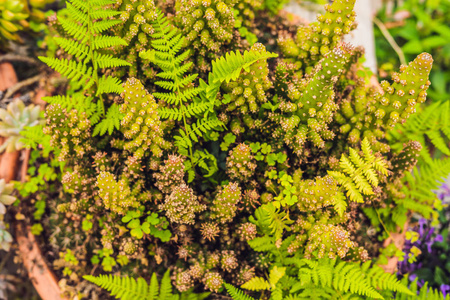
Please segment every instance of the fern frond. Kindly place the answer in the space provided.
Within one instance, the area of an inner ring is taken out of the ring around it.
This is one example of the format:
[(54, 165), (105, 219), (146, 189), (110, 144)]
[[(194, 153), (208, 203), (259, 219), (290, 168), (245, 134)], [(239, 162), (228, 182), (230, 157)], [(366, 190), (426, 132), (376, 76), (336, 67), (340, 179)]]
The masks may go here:
[(328, 171), (328, 174), (336, 179), (339, 184), (343, 187), (351, 201), (362, 203), (363, 201), (363, 195), (370, 195), (374, 194), (373, 187), (377, 187), (379, 183), (377, 172), (378, 172), (386, 176), (388, 171), (386, 162), (380, 158), (374, 157), (367, 138), (365, 138), (362, 143), (363, 158), (355, 149), (349, 148), (349, 158), (344, 153), (339, 161), (339, 166), (342, 172), (336, 171)]
[(209, 109), (209, 104), (206, 102), (198, 101), (200, 102), (195, 102), (190, 104), (185, 108), (186, 112), (185, 112), (187, 117), (189, 118), (193, 116), (197, 116), (205, 112)]
[(81, 43), (85, 43), (89, 37), (88, 29), (87, 28), (83, 26), (79, 26), (79, 24), (71, 20), (70, 20), (63, 18), (58, 17), (58, 21), (62, 26), (65, 32)]
[(185, 148), (192, 147), (193, 142), (198, 142), (198, 137), (202, 137), (204, 133), (217, 127), (223, 126), (222, 122), (216, 118), (211, 118), (207, 119), (200, 119), (195, 123), (191, 125), (187, 124), (185, 130), (180, 129), (180, 136), (176, 136), (174, 137), (176, 141), (175, 144), (180, 148)]
[(278, 55), (270, 52), (246, 51), (242, 54), (237, 51), (233, 52), (226, 53), (225, 57), (221, 57), (212, 62), (212, 71), (208, 79), (210, 84), (220, 84), (225, 81), (227, 83), (231, 80), (236, 80), (240, 74), (243, 69), (248, 71), (249, 66), (259, 60), (277, 57)]
[[(96, 277), (89, 275), (83, 276), (83, 278), (95, 284), (109, 292), (113, 296), (119, 299), (125, 300), (140, 299), (146, 299), (147, 295), (147, 289), (143, 288), (142, 284), (143, 279), (137, 281), (133, 278), (116, 276), (106, 275), (100, 275)], [(141, 289), (137, 290), (138, 285)]]
[(89, 0), (90, 3), (92, 7), (102, 7), (117, 3), (113, 0)]
[(122, 23), (122, 21), (120, 20), (103, 20), (93, 23), (92, 28), (92, 30), (93, 32), (98, 34), (103, 32), (117, 25)]
[(259, 252), (263, 252), (269, 251), (276, 248), (274, 244), (273, 243), (271, 238), (267, 236), (262, 236), (264, 237), (257, 237), (253, 239), (248, 241), (249, 246), (254, 250)]
[(32, 127), (27, 126), (23, 128), (20, 133), (21, 137), (20, 142), (24, 144), (25, 147), (29, 147), (33, 149), (37, 149), (39, 145), (42, 145), (43, 153), (44, 157), (47, 157), (50, 152), (55, 150), (50, 144), (51, 136), (44, 133), (43, 130), (43, 125), (30, 126)]
[(119, 106), (115, 104), (113, 104), (108, 110), (108, 111), (105, 118), (99, 123), (95, 127), (93, 132), (93, 136), (100, 135), (104, 135), (107, 131), (110, 136), (116, 128), (118, 131), (120, 127), (120, 122), (123, 117), (119, 110)]
[(274, 267), (270, 270), (269, 277), (269, 282), (272, 288), (273, 289), (274, 289), (279, 280), (286, 274), (286, 269), (287, 268), (283, 267), (278, 268), (277, 266), (272, 266)]
[(419, 141), (422, 144), (423, 148), (420, 154), (421, 158), (427, 163), (433, 163), (429, 151), (426, 147), (426, 142), (425, 137), (428, 137), (434, 147), (440, 150), (443, 154), (450, 155), (450, 148), (448, 145), (450, 138), (450, 103), (447, 101), (440, 101), (432, 103), (425, 108), (419, 113), (413, 114), (403, 125), (398, 125), (388, 133), (388, 138), (391, 142), (393, 149), (400, 150), (403, 144), (411, 140)]
[(74, 56), (80, 60), (82, 60), (86, 58), (91, 59), (87, 56), (89, 56), (89, 50), (87, 45), (79, 43), (78, 41), (74, 40), (70, 40), (63, 38), (59, 37), (55, 37), (54, 39), (57, 44), (62, 48), (69, 54)]
[(270, 290), (271, 288), (271, 284), (266, 280), (264, 278), (255, 276), (256, 277), (254, 277), (242, 285), (241, 287), (248, 290), (255, 291), (259, 291)]
[(126, 46), (128, 45), (126, 41), (119, 37), (115, 36), (96, 36), (92, 38), (92, 43), (91, 45), (94, 50), (99, 49), (103, 49), (116, 46)]
[(166, 271), (161, 281), (160, 292), (159, 299), (162, 300), (166, 299), (169, 300), (172, 295), (172, 287), (169, 270), (167, 271)]
[(86, 13), (88, 13), (87, 12), (89, 8), (88, 3), (84, 1), (80, 0), (74, 0), (72, 1), (71, 1), (73, 6), (82, 11)]
[(151, 277), (147, 298), (144, 299), (147, 300), (157, 300), (158, 295), (159, 291), (159, 285), (156, 274), (154, 272)]
[[(426, 282), (420, 289), (417, 284), (418, 279), (416, 278), (410, 285), (410, 289), (414, 296), (409, 295), (401, 294), (400, 293), (396, 294), (394, 299), (399, 300), (446, 300), (450, 299), (450, 295), (445, 296), (438, 290), (433, 289), (428, 287), (428, 282)], [(408, 279), (406, 275), (402, 281), (404, 285), (408, 284)]]
[(227, 283), (226, 283), (224, 284), (227, 291), (233, 299), (234, 300), (253, 300), (255, 299), (247, 295), (241, 290)]
[[(160, 287), (155, 273), (151, 276), (150, 287), (143, 278), (134, 279), (127, 277), (114, 276), (108, 275), (101, 275), (97, 277), (89, 275), (83, 276), (83, 278), (95, 284), (109, 292), (118, 299), (125, 300), (132, 300), (136, 299), (143, 300), (173, 300), (172, 290), (172, 286), (170, 278), (170, 271), (167, 269), (161, 281), (161, 285)], [(198, 296), (198, 294), (192, 294)]]
[(99, 78), (98, 88), (97, 91), (96, 95), (98, 96), (105, 93), (112, 93), (119, 94), (123, 92), (123, 88), (122, 83), (118, 78), (111, 76), (103, 75), (103, 76)]
[(183, 113), (183, 112), (176, 108), (174, 108), (162, 107), (158, 109), (158, 113), (161, 119), (169, 119), (178, 121), (182, 120), (184, 114)]
[(70, 79), (78, 86), (84, 86), (85, 90), (92, 86), (95, 82), (93, 78), (93, 71), (91, 67), (89, 67), (81, 62), (77, 62), (74, 60), (61, 59), (44, 57), (40, 56), (39, 59), (58, 72)]
[(80, 10), (74, 6), (68, 1), (66, 3), (66, 7), (70, 15), (76, 22), (81, 23), (82, 26), (87, 26), (89, 23), (89, 18), (87, 14), (83, 11)]
[(304, 259), (306, 267), (300, 268), (299, 273), (300, 284), (292, 288), (291, 292), (309, 288), (313, 285), (317, 287), (323, 287), (328, 291), (329, 287), (340, 294), (350, 293), (377, 299), (383, 299), (376, 289), (392, 291), (409, 295), (414, 295), (407, 287), (399, 282), (393, 274), (386, 273), (379, 267), (375, 266), (369, 267), (371, 263), (368, 262), (362, 265), (358, 263), (346, 262), (335, 259), (325, 259), (321, 259), (314, 264), (310, 264)]
[(406, 184), (401, 191), (407, 196), (404, 200), (399, 199), (397, 203), (421, 214), (426, 217), (432, 215), (435, 202), (438, 199), (436, 195), (433, 191), (439, 187), (443, 181), (450, 173), (450, 158), (439, 160), (431, 160), (431, 162), (423, 165), (419, 168), (415, 167), (411, 173), (406, 173), (404, 179)]
[(121, 12), (112, 10), (106, 10), (100, 9), (90, 13), (90, 17), (95, 20), (96, 19), (108, 19), (121, 14)]
[(367, 277), (370, 281), (372, 285), (383, 290), (388, 290), (408, 295), (414, 295), (408, 288), (408, 287), (401, 283), (397, 278), (395, 274), (386, 273), (381, 267), (374, 265), (367, 271)]
[(94, 52), (94, 60), (93, 58), (94, 63), (98, 65), (101, 68), (108, 68), (124, 66), (130, 66), (132, 65), (128, 62), (122, 59), (116, 58), (111, 55), (107, 54), (101, 54), (97, 52)]

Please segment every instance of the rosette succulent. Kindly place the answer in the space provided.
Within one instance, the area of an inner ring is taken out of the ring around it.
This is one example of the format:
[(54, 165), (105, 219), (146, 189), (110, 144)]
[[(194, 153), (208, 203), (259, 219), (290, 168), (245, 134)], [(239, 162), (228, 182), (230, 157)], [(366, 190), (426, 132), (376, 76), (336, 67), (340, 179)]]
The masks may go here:
[(12, 242), (12, 237), (6, 229), (6, 225), (3, 220), (6, 212), (6, 205), (9, 205), (15, 202), (16, 198), (17, 197), (11, 196), (14, 188), (12, 183), (6, 183), (4, 179), (0, 179), (0, 250), (8, 251), (10, 247), (10, 243)]
[(26, 106), (21, 100), (17, 99), (9, 104), (8, 103), (7, 109), (0, 109), (0, 136), (7, 138), (0, 147), (0, 152), (4, 152), (5, 148), (7, 152), (12, 152), (16, 150), (20, 150), (23, 146), (21, 140), (22, 136), (20, 134), (25, 127), (32, 127), (38, 125), (42, 122), (40, 118), (40, 107), (33, 104)]
[(11, 195), (15, 186), (11, 183), (6, 183), (4, 179), (0, 179), (0, 218), (3, 218), (3, 215), (6, 213), (6, 209), (5, 205), (9, 205), (13, 203), (16, 199), (16, 197), (12, 196)]

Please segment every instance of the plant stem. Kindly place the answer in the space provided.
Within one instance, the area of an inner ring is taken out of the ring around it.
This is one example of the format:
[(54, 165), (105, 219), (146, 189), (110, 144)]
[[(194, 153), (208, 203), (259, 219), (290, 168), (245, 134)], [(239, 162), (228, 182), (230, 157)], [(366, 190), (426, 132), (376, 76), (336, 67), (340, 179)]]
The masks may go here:
[(374, 208), (377, 214), (378, 218), (380, 222), (380, 223), (386, 232), (389, 236), (391, 239), (392, 237), (390, 233), (387, 229), (383, 221), (382, 220), (378, 211), (377, 208)]
[(404, 54), (402, 50), (398, 45), (395, 40), (389, 32), (387, 28), (385, 26), (378, 18), (374, 17), (373, 21), (378, 27), (383, 35), (394, 50), (397, 54), (399, 58), (401, 64), (406, 65), (407, 65), (406, 60)]

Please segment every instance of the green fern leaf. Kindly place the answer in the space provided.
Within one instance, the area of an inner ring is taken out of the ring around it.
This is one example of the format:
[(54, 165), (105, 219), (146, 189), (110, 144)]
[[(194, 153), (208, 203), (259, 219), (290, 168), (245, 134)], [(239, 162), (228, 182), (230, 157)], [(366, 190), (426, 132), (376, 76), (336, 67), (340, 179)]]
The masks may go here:
[(80, 10), (74, 6), (68, 1), (66, 3), (66, 7), (72, 19), (73, 18), (77, 23), (81, 23), (82, 26), (87, 26), (89, 23), (89, 18), (87, 14), (84, 11)]
[(85, 90), (92, 86), (95, 82), (92, 77), (93, 71), (91, 67), (88, 68), (86, 65), (80, 62), (79, 63), (73, 60), (51, 58), (45, 57), (40, 56), (39, 59), (55, 70), (73, 81), (76, 85), (81, 86), (85, 86)]
[(130, 66), (132, 65), (128, 62), (124, 60), (117, 58), (113, 57), (112, 55), (104, 54), (100, 54), (96, 52), (94, 52), (94, 63), (98, 65), (101, 68), (108, 68), (124, 66)]
[(279, 55), (269, 52), (245, 51), (243, 55), (237, 51), (235, 52), (226, 53), (225, 57), (221, 57), (212, 62), (212, 71), (209, 77), (209, 84), (215, 85), (218, 84), (220, 85), (224, 81), (228, 83), (231, 80), (236, 80), (239, 76), (242, 70), (248, 70), (249, 66), (256, 62), (258, 60), (260, 60), (277, 57)]
[(43, 125), (37, 125), (31, 127), (27, 126), (23, 128), (20, 133), (21, 137), (20, 142), (24, 144), (24, 146), (34, 149), (38, 149), (39, 145), (43, 145), (42, 146), (43, 157), (48, 157), (49, 153), (57, 150), (52, 147), (50, 143), (51, 139), (51, 135), (46, 135), (43, 131)]
[(89, 6), (87, 2), (80, 0), (73, 0), (72, 3), (73, 6), (82, 11), (86, 13), (88, 12)]
[(347, 207), (347, 203), (344, 195), (340, 192), (338, 193), (337, 193), (335, 198), (334, 201), (335, 201), (333, 205), (334, 205), (334, 208), (338, 214), (338, 215), (342, 217), (345, 212)]
[(229, 293), (233, 300), (253, 300), (255, 299), (245, 294), (244, 293), (244, 292), (233, 286), (227, 283), (224, 284), (227, 291)]
[(56, 43), (68, 53), (68, 54), (73, 55), (80, 60), (86, 59), (87, 57), (89, 62), (89, 50), (87, 45), (84, 45), (74, 40), (70, 40), (63, 38), (59, 37), (55, 37), (54, 39)]
[(169, 300), (172, 295), (172, 287), (169, 270), (167, 270), (164, 275), (161, 281), (160, 293), (159, 298), (158, 300)]
[(121, 12), (117, 11), (110, 10), (106, 10), (100, 9), (102, 10), (98, 10), (91, 12), (90, 17), (93, 19), (108, 19), (121, 14)]
[(147, 294), (141, 294), (136, 290), (137, 285), (136, 280), (128, 277), (123, 277), (107, 275), (101, 275), (96, 277), (89, 275), (83, 276), (83, 278), (99, 286), (109, 292), (114, 296), (119, 299), (125, 300), (140, 299), (146, 299)]
[(277, 287), (276, 289), (272, 291), (270, 298), (270, 300), (283, 300), (283, 292), (281, 288)]
[(372, 286), (385, 290), (389, 290), (400, 293), (408, 295), (415, 295), (408, 289), (409, 288), (397, 280), (397, 278), (395, 274), (386, 273), (381, 267), (375, 265), (368, 271), (367, 276), (371, 282)]
[(153, 272), (151, 279), (148, 294), (145, 300), (157, 300), (158, 295), (159, 291), (159, 285), (156, 274), (154, 273)]
[(93, 136), (99, 135), (103, 135), (107, 132), (111, 135), (115, 129), (119, 130), (120, 126), (120, 121), (123, 117), (119, 110), (119, 106), (115, 104), (113, 104), (108, 110), (108, 111), (105, 118), (99, 123), (95, 127), (93, 132)]
[(101, 33), (117, 25), (122, 23), (122, 21), (120, 20), (103, 20), (101, 21), (100, 21), (93, 23), (92, 27), (92, 31), (97, 34)]
[(249, 246), (256, 251), (261, 252), (269, 251), (276, 248), (274, 244), (273, 243), (271, 238), (267, 236), (262, 236), (264, 237), (257, 237), (253, 239), (248, 241)]
[(278, 268), (277, 266), (274, 266), (271, 270), (269, 274), (269, 282), (274, 290), (275, 286), (281, 278), (285, 275), (286, 271), (286, 267), (282, 267)]
[(271, 284), (266, 280), (264, 278), (255, 276), (256, 277), (254, 277), (242, 285), (241, 287), (248, 290), (255, 291), (259, 291), (270, 290), (271, 288)]
[(111, 76), (103, 75), (103, 76), (99, 78), (98, 88), (97, 91), (96, 95), (98, 96), (102, 94), (108, 93), (112, 93), (119, 94), (123, 92), (123, 88), (122, 83), (118, 78)]
[(78, 26), (80, 25), (76, 22), (63, 18), (58, 17), (58, 20), (61, 25), (66, 33), (71, 36), (82, 44), (86, 42), (88, 40), (89, 36), (88, 30), (87, 28), (83, 26)]
[(91, 45), (94, 50), (99, 49), (103, 49), (111, 47), (120, 46), (127, 46), (127, 42), (121, 38), (116, 36), (94, 36), (92, 40), (92, 45)]

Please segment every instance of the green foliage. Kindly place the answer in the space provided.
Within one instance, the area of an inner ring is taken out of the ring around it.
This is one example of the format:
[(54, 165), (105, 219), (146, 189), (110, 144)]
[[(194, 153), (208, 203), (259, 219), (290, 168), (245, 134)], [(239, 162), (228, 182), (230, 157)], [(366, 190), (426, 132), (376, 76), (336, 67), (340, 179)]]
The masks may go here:
[(58, 150), (53, 148), (50, 144), (51, 137), (43, 132), (43, 125), (38, 125), (30, 127), (28, 126), (24, 127), (20, 135), (23, 137), (19, 141), (27, 148), (37, 149), (42, 148), (42, 154), (44, 157), (48, 157), (50, 152)]
[(432, 158), (426, 141), (430, 141), (433, 146), (446, 156), (450, 155), (450, 149), (448, 146), (448, 141), (450, 138), (450, 126), (449, 122), (450, 116), (450, 101), (436, 101), (430, 105), (420, 109), (422, 113), (413, 115), (404, 124), (400, 124), (390, 131), (387, 137), (391, 142), (395, 148), (399, 148), (404, 143), (412, 140), (419, 141), (423, 148), (420, 154), (421, 158), (427, 163), (432, 163)]
[(22, 197), (26, 197), (44, 188), (51, 182), (57, 179), (58, 174), (56, 173), (55, 168), (58, 164), (55, 161), (52, 166), (46, 163), (41, 163), (37, 169), (35, 166), (30, 166), (27, 171), (29, 178), (29, 180), (24, 183), (20, 182), (15, 182), (15, 186), (19, 192)]
[[(177, 146), (181, 154), (186, 155), (190, 154), (192, 161), (192, 152), (193, 142), (198, 142), (198, 138), (208, 131), (222, 125), (222, 123), (214, 116), (208, 118), (208, 112), (211, 108), (207, 102), (202, 101), (205, 97), (197, 98), (202, 88), (198, 88), (192, 86), (198, 74), (185, 75), (188, 69), (192, 66), (192, 62), (184, 63), (189, 54), (189, 49), (179, 54), (177, 53), (182, 49), (184, 42), (184, 37), (170, 26), (168, 21), (161, 12), (153, 24), (155, 30), (152, 36), (152, 43), (154, 50), (140, 53), (141, 57), (149, 60), (160, 68), (162, 72), (156, 75), (165, 81), (156, 81), (155, 84), (171, 92), (167, 93), (154, 93), (155, 97), (175, 107), (172, 108), (164, 107), (159, 110), (161, 117), (179, 121), (183, 121), (184, 129), (180, 129), (180, 135), (175, 137)], [(191, 125), (186, 120), (194, 116), (198, 116), (197, 121)]]
[[(298, 278), (291, 277), (287, 275), (285, 267), (281, 268), (274, 267), (269, 275), (269, 281), (259, 277), (255, 277), (243, 285), (242, 288), (256, 291), (267, 290), (273, 291), (270, 299), (278, 299), (276, 294), (284, 295), (297, 299), (334, 299), (335, 295), (338, 294), (345, 299), (350, 298), (386, 299), (381, 295), (396, 292), (398, 299), (408, 299), (415, 294), (415, 289), (409, 290), (407, 286), (397, 280), (396, 276), (392, 274), (386, 273), (380, 267), (372, 266), (370, 261), (363, 264), (348, 262), (326, 258), (315, 261), (304, 259), (287, 258), (286, 265), (294, 265), (295, 269), (291, 274), (297, 274)], [(247, 296), (240, 290), (230, 285), (226, 284), (227, 290), (234, 299), (254, 299)]]
[(191, 293), (187, 293), (183, 295), (172, 294), (172, 286), (170, 278), (170, 272), (166, 271), (160, 283), (159, 283), (155, 273), (153, 273), (149, 284), (142, 278), (134, 279), (129, 277), (125, 277), (106, 275), (101, 275), (97, 277), (89, 275), (84, 276), (83, 278), (99, 286), (108, 292), (117, 299), (126, 300), (136, 299), (157, 300), (180, 300), (184, 299), (191, 300), (198, 300), (205, 299), (210, 293), (197, 294)]
[[(142, 279), (103, 277), (94, 280), (117, 297), (136, 298), (165, 298), (164, 292), (158, 292), (157, 274), (167, 267), (173, 272), (164, 276), (162, 290), (169, 290), (171, 280), (178, 291), (211, 290), (217, 298), (227, 290), (234, 298), (252, 299), (225, 282), (251, 290), (265, 299), (315, 299), (388, 298), (396, 293), (410, 294), (407, 288), (368, 260), (370, 256), (376, 258), (384, 239), (405, 223), (412, 212), (420, 211), (431, 218), (440, 204), (430, 191), (448, 170), (447, 161), (433, 162), (428, 169), (417, 156), (429, 137), (441, 149), (445, 149), (446, 125), (427, 125), (439, 132), (445, 143), (416, 128), (430, 129), (417, 121), (405, 122), (425, 99), (432, 59), (424, 52), (393, 76), (393, 83), (382, 82), (379, 90), (369, 86), (371, 73), (362, 67), (363, 51), (341, 42), (343, 34), (354, 28), (353, 1), (335, 0), (317, 22), (298, 29), (295, 41), (284, 37), (294, 32), (281, 17), (267, 14), (270, 3), (257, 0), (177, 1), (173, 5), (162, 1), (67, 1), (66, 19), (59, 12), (60, 36), (55, 40), (65, 52), (44, 60), (71, 79), (66, 95), (49, 98), (43, 135), (36, 129), (29, 129), (24, 140), (33, 146), (49, 146), (48, 158), (61, 163), (33, 169), (33, 174), (40, 173), (36, 187), (45, 190), (36, 207), (36, 216), (44, 228), (68, 228), (50, 233), (50, 247), (61, 252), (53, 266), (62, 269), (64, 277), (77, 278), (93, 272), (95, 267), (129, 276), (147, 276), (149, 270), (156, 272), (149, 285)], [(57, 179), (56, 165), (61, 168), (60, 184), (44, 186), (41, 181)], [(251, 34), (267, 44), (269, 51), (260, 43), (250, 44)], [(68, 280), (67, 289), (79, 291), (75, 280)], [(282, 33), (276, 46), (271, 32)], [(396, 135), (392, 128), (409, 132), (404, 136)], [(387, 247), (379, 257), (386, 256), (394, 247)], [(413, 131), (423, 138), (411, 140)], [(447, 113), (443, 112), (438, 119), (444, 121)], [(280, 54), (285, 56), (277, 61), (271, 60)], [(266, 12), (254, 13), (264, 7)], [(445, 105), (433, 109), (445, 110)]]
[[(427, 299), (434, 300), (442, 300), (449, 299), (450, 297), (448, 294), (445, 298), (441, 291), (434, 289), (428, 287), (428, 283), (426, 281), (419, 289), (418, 282), (418, 278), (411, 283), (409, 288), (414, 295), (400, 294), (396, 294), (395, 298), (392, 299), (403, 300), (414, 300), (412, 299), (423, 300)], [(403, 279), (403, 283), (407, 283), (407, 278)]]
[(128, 223), (127, 227), (132, 230), (130, 232), (131, 236), (135, 237), (138, 239), (142, 239), (144, 234), (150, 234), (158, 238), (163, 242), (168, 242), (171, 236), (171, 232), (166, 229), (168, 225), (165, 217), (159, 218), (157, 213), (153, 213), (146, 217), (144, 223), (143, 221), (141, 225), (140, 217), (142, 216), (142, 212), (138, 211), (128, 211), (127, 214), (120, 220), (124, 223)]
[(227, 283), (224, 284), (227, 291), (233, 299), (234, 300), (253, 300), (255, 299), (247, 295), (242, 291), (235, 287)]
[(405, 178), (409, 188), (404, 187), (403, 192), (405, 193), (406, 197), (402, 203), (406, 208), (417, 212), (423, 215), (424, 217), (429, 218), (437, 213), (432, 209), (435, 208), (440, 209), (440, 203), (436, 196), (432, 191), (437, 189), (450, 172), (450, 159), (448, 158), (441, 160), (433, 160), (431, 164), (421, 166), (420, 168), (416, 167), (412, 173), (406, 173)]
[[(72, 96), (65, 96), (47, 97), (43, 100), (59, 103), (63, 108), (70, 109), (73, 102), (85, 108), (79, 111), (87, 113), (87, 116), (94, 125), (99, 119), (105, 116), (104, 94), (113, 93), (121, 94), (122, 89), (120, 80), (109, 75), (98, 75), (101, 69), (123, 66), (130, 66), (129, 62), (116, 58), (103, 50), (113, 46), (126, 45), (125, 41), (119, 37), (110, 36), (106, 34), (107, 30), (120, 23), (120, 20), (110, 19), (120, 13), (104, 7), (111, 4), (115, 1), (103, 0), (86, 1), (80, 0), (66, 1), (68, 18), (59, 16), (58, 19), (69, 38), (60, 37), (55, 39), (56, 43), (68, 54), (73, 56), (72, 59), (44, 57), (38, 57), (46, 64), (69, 79), (73, 90), (77, 92)], [(106, 114), (106, 119), (98, 124), (94, 131), (94, 135), (99, 133), (103, 134), (107, 132), (112, 133), (114, 129), (118, 127), (118, 120), (120, 116), (117, 111), (117, 107), (113, 104)], [(89, 93), (96, 97), (86, 97)]]
[(286, 268), (279, 268), (275, 265), (271, 270), (269, 274), (269, 280), (266, 280), (260, 277), (254, 277), (250, 280), (244, 284), (243, 283), (242, 288), (254, 291), (268, 290), (272, 290), (276, 289), (276, 286), (280, 279), (284, 276), (285, 276)]
[(372, 152), (368, 139), (365, 139), (362, 143), (362, 147), (363, 157), (361, 157), (355, 149), (351, 148), (349, 157), (342, 155), (339, 165), (341, 172), (337, 171), (329, 171), (328, 174), (335, 178), (339, 184), (343, 187), (346, 192), (348, 198), (352, 201), (361, 203), (364, 202), (363, 195), (374, 195), (373, 188), (379, 186), (379, 176), (377, 172), (382, 175), (387, 176), (388, 172), (386, 162), (381, 158), (375, 156)]
[(384, 299), (377, 291), (378, 289), (385, 290), (389, 290), (408, 295), (414, 295), (411, 291), (397, 280), (395, 275), (385, 273), (383, 269), (376, 267), (369, 268), (371, 263), (367, 262), (362, 265), (358, 263), (351, 263), (335, 260), (323, 259), (316, 262), (312, 262), (307, 260), (302, 260), (298, 262), (299, 272), (299, 282), (293, 286), (290, 292), (294, 293), (298, 292), (302, 297), (306, 297), (310, 292), (317, 293), (316, 289), (320, 287), (325, 290), (330, 289), (337, 291), (344, 295), (348, 293), (355, 294), (377, 299)]

